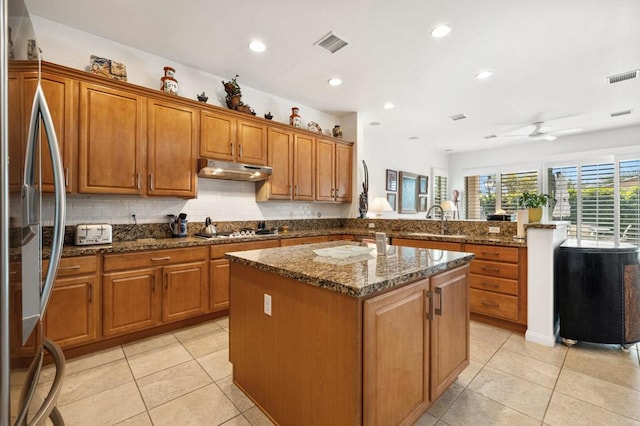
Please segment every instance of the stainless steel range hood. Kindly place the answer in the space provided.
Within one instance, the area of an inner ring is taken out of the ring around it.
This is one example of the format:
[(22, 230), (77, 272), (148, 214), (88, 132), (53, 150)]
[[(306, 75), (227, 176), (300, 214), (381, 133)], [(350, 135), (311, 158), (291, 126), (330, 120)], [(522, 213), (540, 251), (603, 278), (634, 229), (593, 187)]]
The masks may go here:
[(267, 180), (272, 173), (272, 167), (252, 165), (237, 163), (216, 160), (198, 159), (198, 176), (204, 178), (249, 181), (258, 181)]

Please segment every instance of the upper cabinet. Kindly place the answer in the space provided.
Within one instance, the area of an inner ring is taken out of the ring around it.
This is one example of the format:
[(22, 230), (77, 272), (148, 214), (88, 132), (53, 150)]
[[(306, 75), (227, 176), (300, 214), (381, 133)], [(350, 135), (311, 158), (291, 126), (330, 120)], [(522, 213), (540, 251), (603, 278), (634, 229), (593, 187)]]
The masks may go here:
[(352, 198), (352, 146), (342, 143), (318, 138), (316, 141), (316, 191), (315, 200), (322, 201), (350, 202)]
[(146, 147), (146, 135), (144, 122), (146, 105), (142, 97), (132, 93), (86, 82), (80, 82), (79, 102), (80, 106), (79, 123), (79, 191), (89, 193), (132, 194), (142, 194), (142, 181), (145, 173), (143, 160)]
[(267, 165), (267, 131), (265, 125), (256, 121), (238, 118), (230, 114), (205, 110), (201, 112), (200, 143), (200, 157), (260, 165)]
[(314, 201), (315, 160), (315, 138), (305, 134), (269, 127), (267, 132), (268, 136), (268, 166), (272, 167), (273, 173), (267, 181), (258, 182), (256, 200), (262, 201), (282, 199), (287, 200), (305, 200)]
[(152, 195), (160, 195), (186, 197), (196, 197), (196, 168), (198, 125), (198, 111), (192, 108), (158, 100), (150, 99), (148, 103), (148, 146), (147, 153), (148, 175), (149, 180), (147, 194)]

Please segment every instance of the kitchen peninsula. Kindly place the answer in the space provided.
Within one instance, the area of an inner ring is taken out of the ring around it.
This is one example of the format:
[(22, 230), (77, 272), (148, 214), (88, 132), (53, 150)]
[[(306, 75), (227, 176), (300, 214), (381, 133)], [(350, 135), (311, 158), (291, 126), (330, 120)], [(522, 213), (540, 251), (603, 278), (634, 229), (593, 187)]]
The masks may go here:
[[(468, 264), (473, 257), (471, 253), (389, 246), (387, 256), (380, 256), (355, 242), (334, 241), (326, 243), (228, 253), (230, 261), (230, 360), (233, 365), (234, 382), (277, 424), (338, 424), (360, 425), (412, 424), (448, 387), (469, 363), (469, 315)], [(358, 252), (346, 257), (340, 257), (340, 252)]]

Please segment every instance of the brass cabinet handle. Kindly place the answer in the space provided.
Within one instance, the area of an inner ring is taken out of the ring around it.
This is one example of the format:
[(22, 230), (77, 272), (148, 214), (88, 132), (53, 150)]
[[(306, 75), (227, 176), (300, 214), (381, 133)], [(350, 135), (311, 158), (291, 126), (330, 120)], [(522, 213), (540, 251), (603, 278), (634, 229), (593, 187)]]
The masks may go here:
[(299, 194), (298, 190), (298, 186), (296, 183), (295, 188), (295, 196), (298, 196)]
[(165, 276), (165, 290), (168, 290), (168, 273), (166, 273)]
[(234, 154), (234, 146), (232, 142), (230, 143), (231, 155), (232, 157)]
[(443, 299), (442, 288), (436, 286), (435, 290), (435, 294), (439, 296), (439, 308), (434, 309), (434, 314), (437, 315), (442, 316), (443, 312)]
[(499, 284), (497, 283), (482, 282), (481, 285), (484, 286), (496, 288), (500, 287), (499, 286)]
[(92, 303), (92, 294), (93, 284), (91, 283), (89, 283), (89, 290), (88, 299), (88, 303)]
[(427, 291), (426, 294), (426, 298), (425, 303), (427, 303), (427, 307), (428, 309), (426, 315), (426, 319), (429, 320), (433, 320), (433, 292), (431, 291)]
[(153, 190), (154, 190), (154, 184), (153, 173), (150, 173), (149, 177), (150, 179), (150, 189)]
[(483, 269), (481, 270), (488, 271), (498, 272), (501, 270), (498, 268), (492, 267), (488, 267), (484, 266), (480, 268)]
[(16, 271), (11, 271), (10, 270), (9, 275), (16, 275), (19, 273)]
[(61, 270), (77, 270), (81, 268), (81, 266), (79, 265), (72, 265), (74, 266), (60, 267), (57, 269)]
[(136, 173), (136, 189), (140, 190), (140, 173)]
[(152, 287), (151, 285), (152, 292), (155, 292), (155, 276), (152, 276)]
[(171, 258), (170, 256), (167, 256), (163, 257), (153, 257), (152, 256), (151, 261), (159, 261), (170, 260)]
[(242, 145), (240, 144), (238, 145), (239, 149), (239, 157), (242, 157)]
[(484, 255), (488, 255), (499, 256), (499, 252), (490, 252), (482, 251), (481, 254)]
[(291, 196), (292, 194), (292, 189), (290, 183), (288, 186), (289, 190), (288, 191), (288, 196)]
[(484, 306), (496, 308), (500, 307), (499, 306), (499, 304), (495, 302), (485, 301), (484, 300), (480, 303)]

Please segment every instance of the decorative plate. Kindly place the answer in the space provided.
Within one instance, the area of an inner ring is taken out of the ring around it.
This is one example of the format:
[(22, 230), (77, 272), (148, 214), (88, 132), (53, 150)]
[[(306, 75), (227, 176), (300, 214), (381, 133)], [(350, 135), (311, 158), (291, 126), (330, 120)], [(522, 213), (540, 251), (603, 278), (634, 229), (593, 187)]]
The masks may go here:
[(98, 57), (92, 54), (91, 56), (90, 72), (94, 74), (126, 82), (127, 80), (126, 66), (124, 64), (105, 58)]

